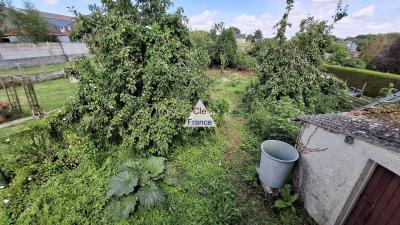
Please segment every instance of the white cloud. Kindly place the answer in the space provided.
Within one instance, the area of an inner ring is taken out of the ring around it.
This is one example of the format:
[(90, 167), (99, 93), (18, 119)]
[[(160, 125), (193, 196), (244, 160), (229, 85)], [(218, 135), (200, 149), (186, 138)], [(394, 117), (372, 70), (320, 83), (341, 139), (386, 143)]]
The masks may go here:
[(215, 18), (218, 13), (218, 11), (212, 11), (206, 10), (199, 14), (194, 15), (189, 17), (189, 27), (193, 29), (194, 30), (210, 30), (212, 26), (213, 26), (215, 22)]
[[(333, 34), (340, 37), (355, 36), (361, 34), (395, 32), (400, 30), (400, 20), (399, 5), (394, 5), (392, 10), (386, 11), (380, 14), (374, 4), (363, 6), (360, 10), (357, 10), (337, 23), (333, 31)], [(283, 7), (281, 13), (274, 15), (267, 12), (261, 15), (251, 14), (242, 14), (232, 18), (221, 18), (221, 12), (217, 11), (206, 10), (199, 14), (190, 17), (190, 26), (195, 29), (209, 30), (216, 21), (224, 21), (227, 27), (232, 26), (238, 27), (242, 32), (248, 34), (252, 33), (257, 29), (261, 29), (265, 37), (273, 37), (276, 31), (273, 27), (280, 19), (283, 13)], [(332, 21), (332, 17), (336, 14), (336, 0), (311, 0), (313, 4), (311, 5), (301, 1), (296, 1), (293, 10), (289, 16), (289, 22), (292, 23), (292, 27), (288, 28), (286, 34), (289, 37), (293, 36), (299, 29), (299, 25), (302, 19), (306, 18), (310, 15), (315, 17), (316, 19)]]
[(352, 14), (351, 17), (352, 18), (358, 19), (361, 18), (369, 17), (373, 15), (375, 8), (375, 6), (374, 5), (370, 5)]
[(252, 33), (257, 29), (261, 29), (263, 32), (264, 36), (271, 36), (273, 31), (273, 27), (276, 23), (277, 21), (273, 19), (273, 17), (269, 14), (264, 14), (260, 16), (242, 14), (242, 15), (238, 16), (233, 19), (233, 23), (231, 25), (236, 27), (240, 29), (242, 33), (246, 33), (248, 34)]
[(58, 4), (58, 0), (44, 0), (45, 3), (49, 5), (57, 5)]

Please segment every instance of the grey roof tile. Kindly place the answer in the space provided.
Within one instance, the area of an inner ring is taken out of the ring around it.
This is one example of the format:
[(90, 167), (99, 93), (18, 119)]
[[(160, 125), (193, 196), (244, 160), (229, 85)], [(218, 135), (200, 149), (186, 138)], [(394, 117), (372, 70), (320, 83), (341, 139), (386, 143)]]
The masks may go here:
[(342, 113), (338, 114), (332, 114), (310, 115), (303, 116), (298, 119), (301, 121), (306, 122), (326, 129), (334, 133), (339, 133), (359, 139), (371, 144), (377, 145), (387, 149), (393, 151), (400, 153), (400, 127), (396, 124), (391, 124), (374, 120), (369, 119), (361, 116), (355, 116), (350, 113)]

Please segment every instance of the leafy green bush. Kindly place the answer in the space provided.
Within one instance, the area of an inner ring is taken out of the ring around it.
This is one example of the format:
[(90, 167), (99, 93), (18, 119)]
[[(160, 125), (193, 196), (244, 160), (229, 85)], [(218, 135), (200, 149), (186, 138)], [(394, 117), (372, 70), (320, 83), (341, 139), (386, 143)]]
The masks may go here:
[(274, 103), (285, 97), (289, 97), (300, 108), (309, 113), (321, 113), (320, 101), (316, 96), (331, 96), (330, 99), (337, 102), (331, 102), (332, 110), (341, 110), (347, 106), (346, 99), (346, 87), (342, 81), (335, 79), (324, 73), (323, 60), (323, 56), (327, 47), (332, 42), (332, 38), (329, 34), (333, 26), (327, 24), (327, 21), (320, 21), (316, 20), (312, 17), (303, 20), (300, 25), (300, 30), (292, 39), (287, 41), (284, 35), (287, 24), (287, 16), (294, 5), (288, 1), (288, 6), (285, 15), (278, 25), (278, 30), (275, 42), (271, 42), (261, 50), (258, 57), (260, 64), (259, 82), (255, 83), (248, 88), (243, 98), (243, 102), (246, 109), (250, 111), (257, 107), (260, 103), (264, 106), (263, 102)]
[(385, 97), (389, 95), (389, 94), (396, 93), (398, 90), (395, 88), (393, 83), (390, 83), (388, 87), (386, 88), (384, 88), (380, 89), (378, 94), (377, 97)]
[(251, 131), (252, 131), (259, 137), (263, 140), (279, 140), (284, 141), (291, 144), (294, 144), (299, 130), (299, 126), (297, 124), (289, 122), (289, 118), (295, 118), (302, 114), (302, 111), (296, 107), (292, 100), (285, 98), (281, 100), (276, 102), (271, 102), (265, 106), (261, 106), (257, 108), (254, 112), (249, 114), (248, 119), (248, 125)]
[(329, 64), (337, 65), (341, 65), (348, 59), (349, 55), (347, 46), (343, 45), (333, 44), (327, 48), (327, 53), (330, 53), (330, 55), (327, 60)]
[(274, 204), (274, 206), (280, 209), (291, 208), (292, 212), (295, 212), (296, 210), (294, 206), (294, 204), (299, 198), (299, 194), (291, 194), (291, 185), (289, 184), (285, 184), (281, 192), (281, 199), (276, 200)]
[(366, 59), (358, 57), (353, 57), (351, 58), (345, 59), (341, 65), (354, 68), (362, 69), (366, 69), (367, 67), (367, 63)]
[(55, 143), (53, 143), (49, 133), (49, 127), (46, 120), (33, 123), (27, 130), (8, 137), (6, 140), (2, 140), (4, 146), (1, 150), (0, 159), (0, 166), (4, 172), (5, 171), (14, 172), (25, 167), (30, 167), (42, 164), (51, 163), (57, 160), (57, 151), (60, 147)]
[(400, 75), (392, 74), (388, 73), (384, 73), (376, 71), (360, 69), (333, 65), (325, 65), (328, 72), (343, 80), (346, 80), (349, 87), (354, 87), (362, 89), (366, 82), (366, 87), (364, 91), (364, 95), (372, 97), (376, 97), (380, 89), (388, 87), (391, 82), (396, 85), (400, 85)]
[(215, 48), (213, 60), (213, 64), (216, 65), (222, 65), (221, 62), (221, 57), (219, 56), (223, 55), (226, 59), (226, 63), (225, 61), (226, 66), (230, 67), (231, 68), (235, 68), (237, 63), (238, 52), (238, 48), (235, 37), (235, 33), (234, 29), (230, 28), (226, 28), (228, 29), (222, 29), (222, 30), (221, 34), (216, 37), (215, 44)]
[(247, 70), (256, 71), (257, 65), (257, 59), (249, 55), (243, 53), (239, 53), (237, 59), (236, 64), (236, 68), (240, 70)]
[[(59, 116), (58, 120), (64, 120), (64, 124), (78, 124), (78, 128), (82, 133), (90, 135), (98, 147), (102, 148), (107, 144), (121, 144), (140, 154), (167, 156), (172, 150), (171, 146), (191, 134), (196, 129), (187, 129), (183, 128), (184, 121), (189, 114), (194, 104), (201, 98), (207, 105), (209, 100), (208, 91), (209, 79), (202, 73), (209, 61), (206, 52), (193, 48), (190, 42), (189, 33), (180, 10), (174, 13), (168, 12), (169, 1), (147, 1), (135, 3), (128, 1), (107, 1), (102, 8), (96, 7), (91, 7), (92, 11), (89, 16), (77, 14), (77, 27), (74, 36), (86, 42), (94, 55), (92, 64), (86, 59), (78, 60), (74, 65), (80, 82), (77, 95), (69, 105), (66, 112)], [(55, 126), (54, 131), (61, 130)], [(152, 10), (146, 8), (151, 6)], [(57, 120), (54, 125), (58, 124)]]
[(190, 40), (194, 47), (201, 49), (207, 52), (209, 60), (211, 60), (213, 56), (215, 49), (215, 40), (213, 40), (209, 32), (205, 31), (198, 30), (190, 32)]

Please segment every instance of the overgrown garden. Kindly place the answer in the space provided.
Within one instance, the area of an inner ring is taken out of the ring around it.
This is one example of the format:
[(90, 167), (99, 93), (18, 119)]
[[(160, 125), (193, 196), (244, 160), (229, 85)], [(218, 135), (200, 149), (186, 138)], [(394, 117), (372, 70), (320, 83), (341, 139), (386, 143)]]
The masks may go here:
[[(282, 199), (278, 203), (265, 199), (255, 171), (259, 158), (259, 143), (266, 139), (278, 139), (293, 144), (299, 129), (298, 125), (287, 121), (302, 114), (323, 113), (351, 109), (351, 104), (347, 98), (344, 83), (325, 72), (323, 56), (331, 39), (330, 32), (334, 23), (346, 15), (346, 8), (339, 3), (333, 24), (310, 17), (302, 22), (298, 33), (289, 40), (284, 35), (294, 2), (289, 0), (283, 18), (277, 25), (277, 36), (273, 39), (261, 42), (259, 31), (254, 36), (254, 42), (260, 41), (256, 52), (249, 51), (245, 57), (252, 57), (251, 67), (259, 77), (243, 77), (222, 73), (224, 80), (207, 76), (204, 72), (210, 64), (219, 64), (223, 71), (225, 66), (239, 68), (240, 57), (234, 35), (237, 30), (217, 25), (208, 39), (198, 38), (196, 42), (186, 26), (182, 9), (172, 12), (170, 0), (112, 1), (105, 0), (103, 6), (91, 6), (91, 15), (76, 13), (78, 25), (73, 37), (86, 42), (94, 55), (93, 60), (82, 58), (73, 64), (73, 72), (80, 81), (77, 92), (58, 115), (31, 124), (30, 128), (1, 140), (0, 169), (4, 189), (0, 191), (0, 224), (271, 224), (314, 224), (287, 185)], [(217, 124), (218, 128), (184, 128), (183, 124), (194, 105), (200, 98), (205, 102)], [(209, 42), (216, 46), (208, 49)]]

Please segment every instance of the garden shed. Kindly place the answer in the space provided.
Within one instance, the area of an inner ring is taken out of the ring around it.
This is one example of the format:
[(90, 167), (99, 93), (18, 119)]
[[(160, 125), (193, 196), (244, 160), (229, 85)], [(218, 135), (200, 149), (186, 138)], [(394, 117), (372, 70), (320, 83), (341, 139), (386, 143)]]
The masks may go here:
[(400, 108), (392, 106), (374, 109), (370, 111), (355, 111), (346, 113), (305, 116), (299, 118), (302, 123), (302, 128), (296, 146), (301, 155), (296, 170), (295, 183), (309, 214), (321, 225), (362, 224), (369, 224), (373, 225), (380, 224), (400, 224)]

